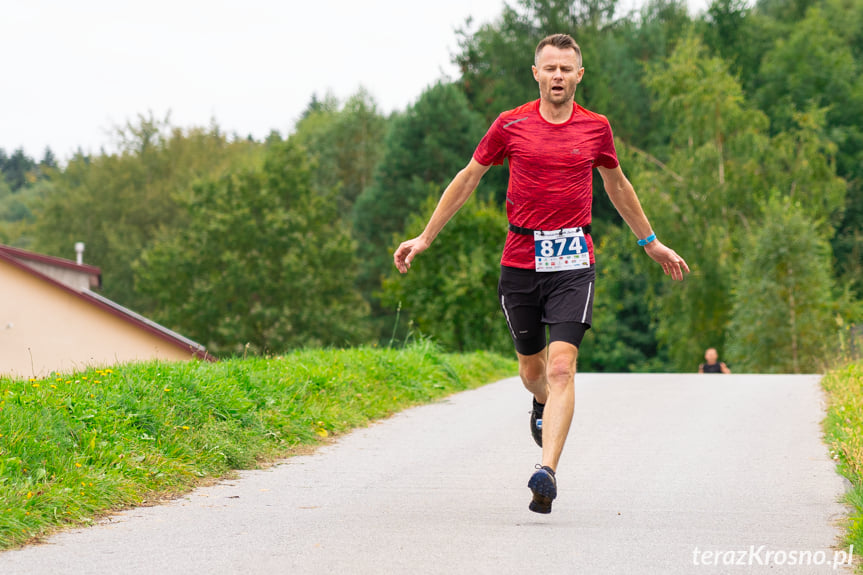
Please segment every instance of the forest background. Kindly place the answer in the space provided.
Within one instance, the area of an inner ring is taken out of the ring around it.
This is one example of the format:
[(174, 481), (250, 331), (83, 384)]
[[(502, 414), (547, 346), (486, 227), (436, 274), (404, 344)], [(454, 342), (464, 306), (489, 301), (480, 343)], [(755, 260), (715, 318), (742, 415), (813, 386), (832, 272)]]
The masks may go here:
[(593, 233), (597, 248), (596, 321), (579, 354), (581, 371), (694, 371), (706, 347), (714, 346), (736, 372), (817, 372), (838, 355), (860, 354), (863, 271), (863, 0), (715, 0), (703, 14), (691, 16), (682, 2), (653, 0), (637, 11), (621, 14), (615, 0), (520, 0), (506, 6), (495, 21), (462, 27), (454, 59), (462, 73), (431, 84), (408, 109), (385, 115), (365, 88), (343, 102), (325, 93), (314, 97), (290, 133), (273, 132), (264, 140), (223, 132), (217, 124), (182, 129), (148, 112), (116, 129), (117, 150), (77, 154), (61, 164), (49, 148), (38, 161), (20, 150), (0, 152), (0, 243), (71, 258), (75, 241), (87, 243), (87, 262), (103, 268), (103, 294), (204, 344), (214, 354), (279, 353), (301, 347), (387, 345), (424, 335), (450, 351), (486, 350), (513, 353), (496, 297), (499, 256), (506, 233), (507, 165), (491, 169), (472, 198), (406, 276), (396, 274), (390, 254), (400, 241), (419, 233), (446, 184), (468, 161), (476, 145), (498, 113), (539, 97), (530, 69), (535, 43), (549, 32), (570, 32), (582, 47), (586, 72), (576, 94), (577, 103), (610, 118), (619, 156), (659, 237), (686, 258), (693, 271), (683, 284), (671, 284), (642, 252), (595, 178)]

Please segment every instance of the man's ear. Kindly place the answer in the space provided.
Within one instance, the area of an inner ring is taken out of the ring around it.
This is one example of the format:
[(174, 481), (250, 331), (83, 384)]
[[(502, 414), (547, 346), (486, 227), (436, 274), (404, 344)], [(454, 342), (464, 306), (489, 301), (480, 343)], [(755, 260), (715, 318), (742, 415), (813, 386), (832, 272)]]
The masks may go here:
[(531, 66), (531, 67), (534, 79), (538, 82), (538, 70), (536, 66), (534, 65)]

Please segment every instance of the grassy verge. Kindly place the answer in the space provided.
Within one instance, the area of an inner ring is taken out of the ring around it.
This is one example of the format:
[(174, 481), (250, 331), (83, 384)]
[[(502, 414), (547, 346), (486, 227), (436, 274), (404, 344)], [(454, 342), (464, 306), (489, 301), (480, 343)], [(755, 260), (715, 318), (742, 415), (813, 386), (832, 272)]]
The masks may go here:
[[(845, 545), (854, 545), (855, 550), (863, 550), (863, 361), (830, 372), (822, 380), (822, 384), (829, 397), (827, 415), (823, 423), (827, 442), (831, 449), (831, 454), (837, 462), (839, 471), (851, 482), (852, 488), (845, 496), (846, 502), (853, 508), (846, 525)], [(858, 564), (857, 571), (863, 573), (863, 564)]]
[(219, 477), (234, 469), (252, 468), (266, 460), (286, 456), (300, 448), (414, 405), (424, 403), (516, 373), (516, 362), (489, 354), (448, 355), (422, 342), (402, 350), (363, 348), (347, 350), (302, 351), (278, 358), (237, 359), (217, 363), (144, 363), (25, 381), (0, 379), (0, 549), (14, 546), (64, 525), (85, 523), (110, 510), (144, 503), (187, 490), (208, 478)]

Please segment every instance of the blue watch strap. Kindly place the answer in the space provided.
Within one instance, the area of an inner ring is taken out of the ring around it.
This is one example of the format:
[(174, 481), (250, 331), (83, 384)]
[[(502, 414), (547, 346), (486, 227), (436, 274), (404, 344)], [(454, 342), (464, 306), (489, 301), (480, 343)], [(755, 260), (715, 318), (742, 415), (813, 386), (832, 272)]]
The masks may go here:
[(657, 239), (655, 233), (650, 234), (647, 238), (637, 240), (637, 244), (642, 247), (647, 245)]

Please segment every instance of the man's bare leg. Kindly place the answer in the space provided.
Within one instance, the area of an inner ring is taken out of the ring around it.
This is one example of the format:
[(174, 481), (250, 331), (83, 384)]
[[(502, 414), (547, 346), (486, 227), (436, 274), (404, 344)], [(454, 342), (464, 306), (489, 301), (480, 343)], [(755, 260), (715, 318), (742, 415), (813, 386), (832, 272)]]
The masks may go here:
[(542, 443), (543, 447), (541, 468), (532, 475), (528, 486), (534, 494), (529, 507), (534, 512), (546, 514), (551, 512), (552, 503), (557, 494), (555, 474), (573, 417), (574, 405), (574, 380), (578, 348), (572, 344), (560, 341), (554, 341), (542, 352), (529, 356), (519, 355), (520, 374), (525, 387), (534, 394), (537, 401), (544, 404), (542, 419)]
[(544, 348), (541, 352), (528, 356), (517, 353), (519, 364), (519, 374), (526, 389), (531, 392), (539, 403), (545, 404), (548, 398), (548, 383), (546, 371), (547, 367), (547, 356), (548, 348)]
[(572, 344), (560, 341), (553, 341), (549, 347), (546, 374), (548, 397), (544, 410), (542, 431), (543, 437), (542, 465), (556, 471), (572, 421), (574, 409), (574, 381), (578, 349)]
[(556, 470), (571, 423), (574, 409), (574, 380), (578, 348), (566, 342), (556, 341), (539, 353), (528, 356), (518, 354), (520, 376), (526, 389), (531, 392), (539, 403), (544, 404), (542, 435), (543, 439), (543, 450), (542, 465)]

